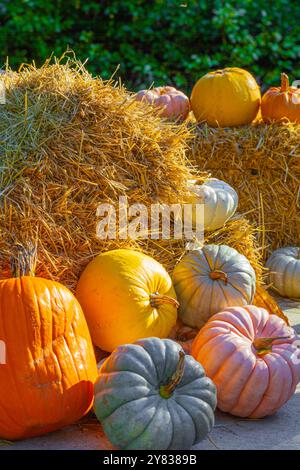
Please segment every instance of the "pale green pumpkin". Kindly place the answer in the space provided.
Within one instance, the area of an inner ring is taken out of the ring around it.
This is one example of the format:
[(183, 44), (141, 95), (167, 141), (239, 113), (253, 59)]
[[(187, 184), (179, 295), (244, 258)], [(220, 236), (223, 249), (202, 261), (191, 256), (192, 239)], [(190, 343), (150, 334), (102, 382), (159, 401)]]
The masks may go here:
[(111, 443), (121, 449), (147, 450), (188, 449), (203, 439), (212, 429), (214, 422), (214, 412), (216, 405), (216, 390), (212, 381), (206, 377), (203, 367), (189, 355), (185, 356), (180, 345), (170, 339), (148, 338), (133, 343), (118, 347), (102, 365), (95, 387), (95, 394), (94, 411)]
[(300, 298), (300, 248), (296, 247), (284, 247), (274, 251), (268, 260), (266, 266), (269, 270), (269, 280), (274, 290), (278, 292), (281, 296), (291, 298)]
[[(213, 231), (223, 227), (226, 222), (235, 214), (238, 206), (238, 196), (235, 190), (230, 185), (223, 181), (214, 178), (210, 178), (204, 184), (198, 184), (196, 179), (189, 182), (189, 188), (192, 193), (190, 203), (194, 204), (203, 204), (204, 216), (203, 224), (205, 231)], [(195, 205), (192, 214), (192, 224), (194, 228), (196, 225), (196, 216)]]
[(176, 266), (173, 275), (173, 282), (179, 303), (179, 315), (184, 323), (192, 327), (201, 328), (212, 315), (232, 306), (243, 306), (251, 303), (255, 294), (256, 282), (255, 272), (247, 258), (232, 248), (224, 245), (205, 245), (204, 247), (188, 252)]

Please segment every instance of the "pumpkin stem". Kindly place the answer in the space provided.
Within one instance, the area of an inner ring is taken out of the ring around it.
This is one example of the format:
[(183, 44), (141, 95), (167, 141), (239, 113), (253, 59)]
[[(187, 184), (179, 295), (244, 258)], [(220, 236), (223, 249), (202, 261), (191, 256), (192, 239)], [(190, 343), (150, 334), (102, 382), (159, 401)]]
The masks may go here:
[(226, 285), (227, 285), (228, 279), (228, 277), (226, 273), (220, 270), (217, 270), (210, 272), (210, 278), (213, 280), (223, 280), (225, 284)]
[(175, 371), (170, 380), (168, 384), (165, 385), (161, 385), (159, 391), (161, 396), (166, 399), (170, 398), (176, 388), (180, 382), (183, 376), (184, 370), (184, 365), (185, 355), (183, 351), (179, 351), (179, 360)]
[(281, 92), (285, 92), (288, 91), (289, 85), (289, 78), (287, 74), (283, 73), (281, 73)]
[(12, 276), (15, 278), (26, 276), (34, 276), (35, 272), (37, 257), (37, 247), (33, 243), (29, 243), (26, 247), (21, 244), (17, 243), (14, 247), (15, 251), (15, 255), (11, 256), (10, 263)]
[(179, 307), (179, 302), (175, 299), (169, 296), (160, 294), (157, 292), (153, 294), (150, 294), (150, 303), (151, 307), (156, 308), (163, 304), (170, 304), (174, 306), (177, 310)]
[(278, 336), (276, 337), (265, 337), (257, 338), (253, 341), (253, 345), (256, 350), (258, 355), (264, 355), (272, 351), (272, 346), (274, 341), (277, 340), (288, 339), (291, 337), (289, 336)]

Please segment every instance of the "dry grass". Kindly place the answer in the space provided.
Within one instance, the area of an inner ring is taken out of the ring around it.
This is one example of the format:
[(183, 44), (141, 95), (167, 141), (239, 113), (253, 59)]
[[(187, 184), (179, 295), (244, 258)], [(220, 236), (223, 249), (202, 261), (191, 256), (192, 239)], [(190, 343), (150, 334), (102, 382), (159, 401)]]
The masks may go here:
[[(261, 257), (261, 250), (258, 246), (256, 239), (258, 230), (246, 218), (241, 215), (237, 215), (227, 222), (225, 226), (217, 231), (205, 234), (205, 243), (231, 246), (248, 258), (256, 273), (258, 286), (262, 284), (264, 271), (262, 266)], [(186, 242), (183, 240), (159, 240), (158, 244), (153, 240), (147, 241), (147, 252), (154, 256), (155, 258), (160, 260), (166, 266), (167, 270), (171, 273), (175, 265), (182, 257), (186, 251)]]
[[(204, 175), (195, 172), (187, 160), (186, 151), (192, 134), (186, 124), (176, 125), (160, 118), (151, 107), (135, 101), (121, 85), (92, 78), (82, 64), (69, 57), (63, 57), (61, 61), (49, 62), (37, 70), (34, 66), (23, 66), (19, 72), (5, 75), (7, 104), (0, 106), (0, 265), (2, 277), (10, 276), (9, 263), (13, 245), (36, 240), (38, 253), (37, 274), (58, 280), (73, 289), (85, 265), (99, 252), (119, 247), (135, 247), (153, 255), (171, 271), (184, 250), (184, 241), (169, 240), (99, 240), (96, 236), (96, 209), (100, 203), (117, 203), (119, 196), (128, 196), (128, 203), (144, 203), (148, 208), (152, 202), (183, 203), (188, 200), (187, 181), (196, 176), (205, 179)], [(244, 218), (228, 223), (226, 229), (215, 235), (215, 241), (229, 244), (248, 256), (259, 274), (261, 268), (252, 227)]]
[(259, 234), (259, 240), (260, 246), (265, 247), (264, 258), (268, 255), (270, 251), (280, 246), (300, 244), (300, 125), (284, 124), (265, 125), (258, 122), (256, 125), (251, 125), (239, 128), (223, 128), (212, 129), (205, 125), (195, 128), (195, 137), (190, 154), (191, 160), (196, 163), (199, 169), (211, 172), (213, 176), (224, 180), (233, 186), (239, 194), (239, 210), (246, 214), (250, 220), (263, 228)]

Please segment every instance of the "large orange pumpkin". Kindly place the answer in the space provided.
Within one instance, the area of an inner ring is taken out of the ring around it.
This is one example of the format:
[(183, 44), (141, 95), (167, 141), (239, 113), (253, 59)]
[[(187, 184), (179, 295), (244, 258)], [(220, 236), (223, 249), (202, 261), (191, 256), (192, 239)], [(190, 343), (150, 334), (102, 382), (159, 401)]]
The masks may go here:
[(191, 98), (191, 106), (197, 122), (204, 121), (209, 125), (215, 127), (227, 127), (245, 125), (251, 123), (255, 118), (259, 110), (261, 98), (260, 89), (255, 79), (248, 71), (238, 68), (224, 68), (226, 69), (209, 72), (198, 80), (192, 91)]
[(29, 275), (29, 264), (22, 255), (16, 266), (18, 277), (0, 281), (0, 339), (5, 346), (5, 355), (0, 362), (0, 438), (12, 440), (22, 439), (47, 433), (74, 422), (88, 412), (93, 403), (93, 385), (97, 376), (97, 368), (94, 352), (86, 322), (80, 306), (71, 292), (59, 283)]
[(289, 86), (289, 77), (283, 73), (281, 75), (281, 87), (271, 87), (263, 96), (261, 106), (262, 117), (265, 123), (288, 121), (300, 123), (300, 89)]

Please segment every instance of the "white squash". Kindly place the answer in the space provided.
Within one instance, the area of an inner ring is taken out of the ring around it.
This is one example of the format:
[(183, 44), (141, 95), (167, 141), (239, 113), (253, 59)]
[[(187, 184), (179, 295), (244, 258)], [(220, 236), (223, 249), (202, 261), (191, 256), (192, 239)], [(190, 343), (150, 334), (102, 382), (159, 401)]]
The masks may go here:
[[(204, 204), (204, 231), (213, 231), (223, 227), (226, 222), (233, 216), (236, 211), (238, 204), (238, 196), (235, 190), (230, 185), (223, 181), (211, 177), (208, 181), (201, 185), (197, 184), (197, 180), (191, 180), (189, 183), (189, 187), (192, 193), (191, 202), (193, 204)], [(193, 209), (193, 228), (196, 224), (196, 211)]]
[(232, 248), (224, 245), (205, 245), (204, 247), (188, 252), (176, 266), (173, 273), (173, 282), (179, 303), (179, 315), (184, 324), (194, 327), (201, 328), (211, 316), (231, 306), (243, 306), (251, 303), (255, 294), (256, 282), (256, 276), (252, 267), (247, 258)]
[(300, 298), (300, 247), (286, 247), (275, 250), (267, 261), (266, 266), (269, 270), (269, 280), (272, 285), (272, 288), (282, 296), (290, 298)]

